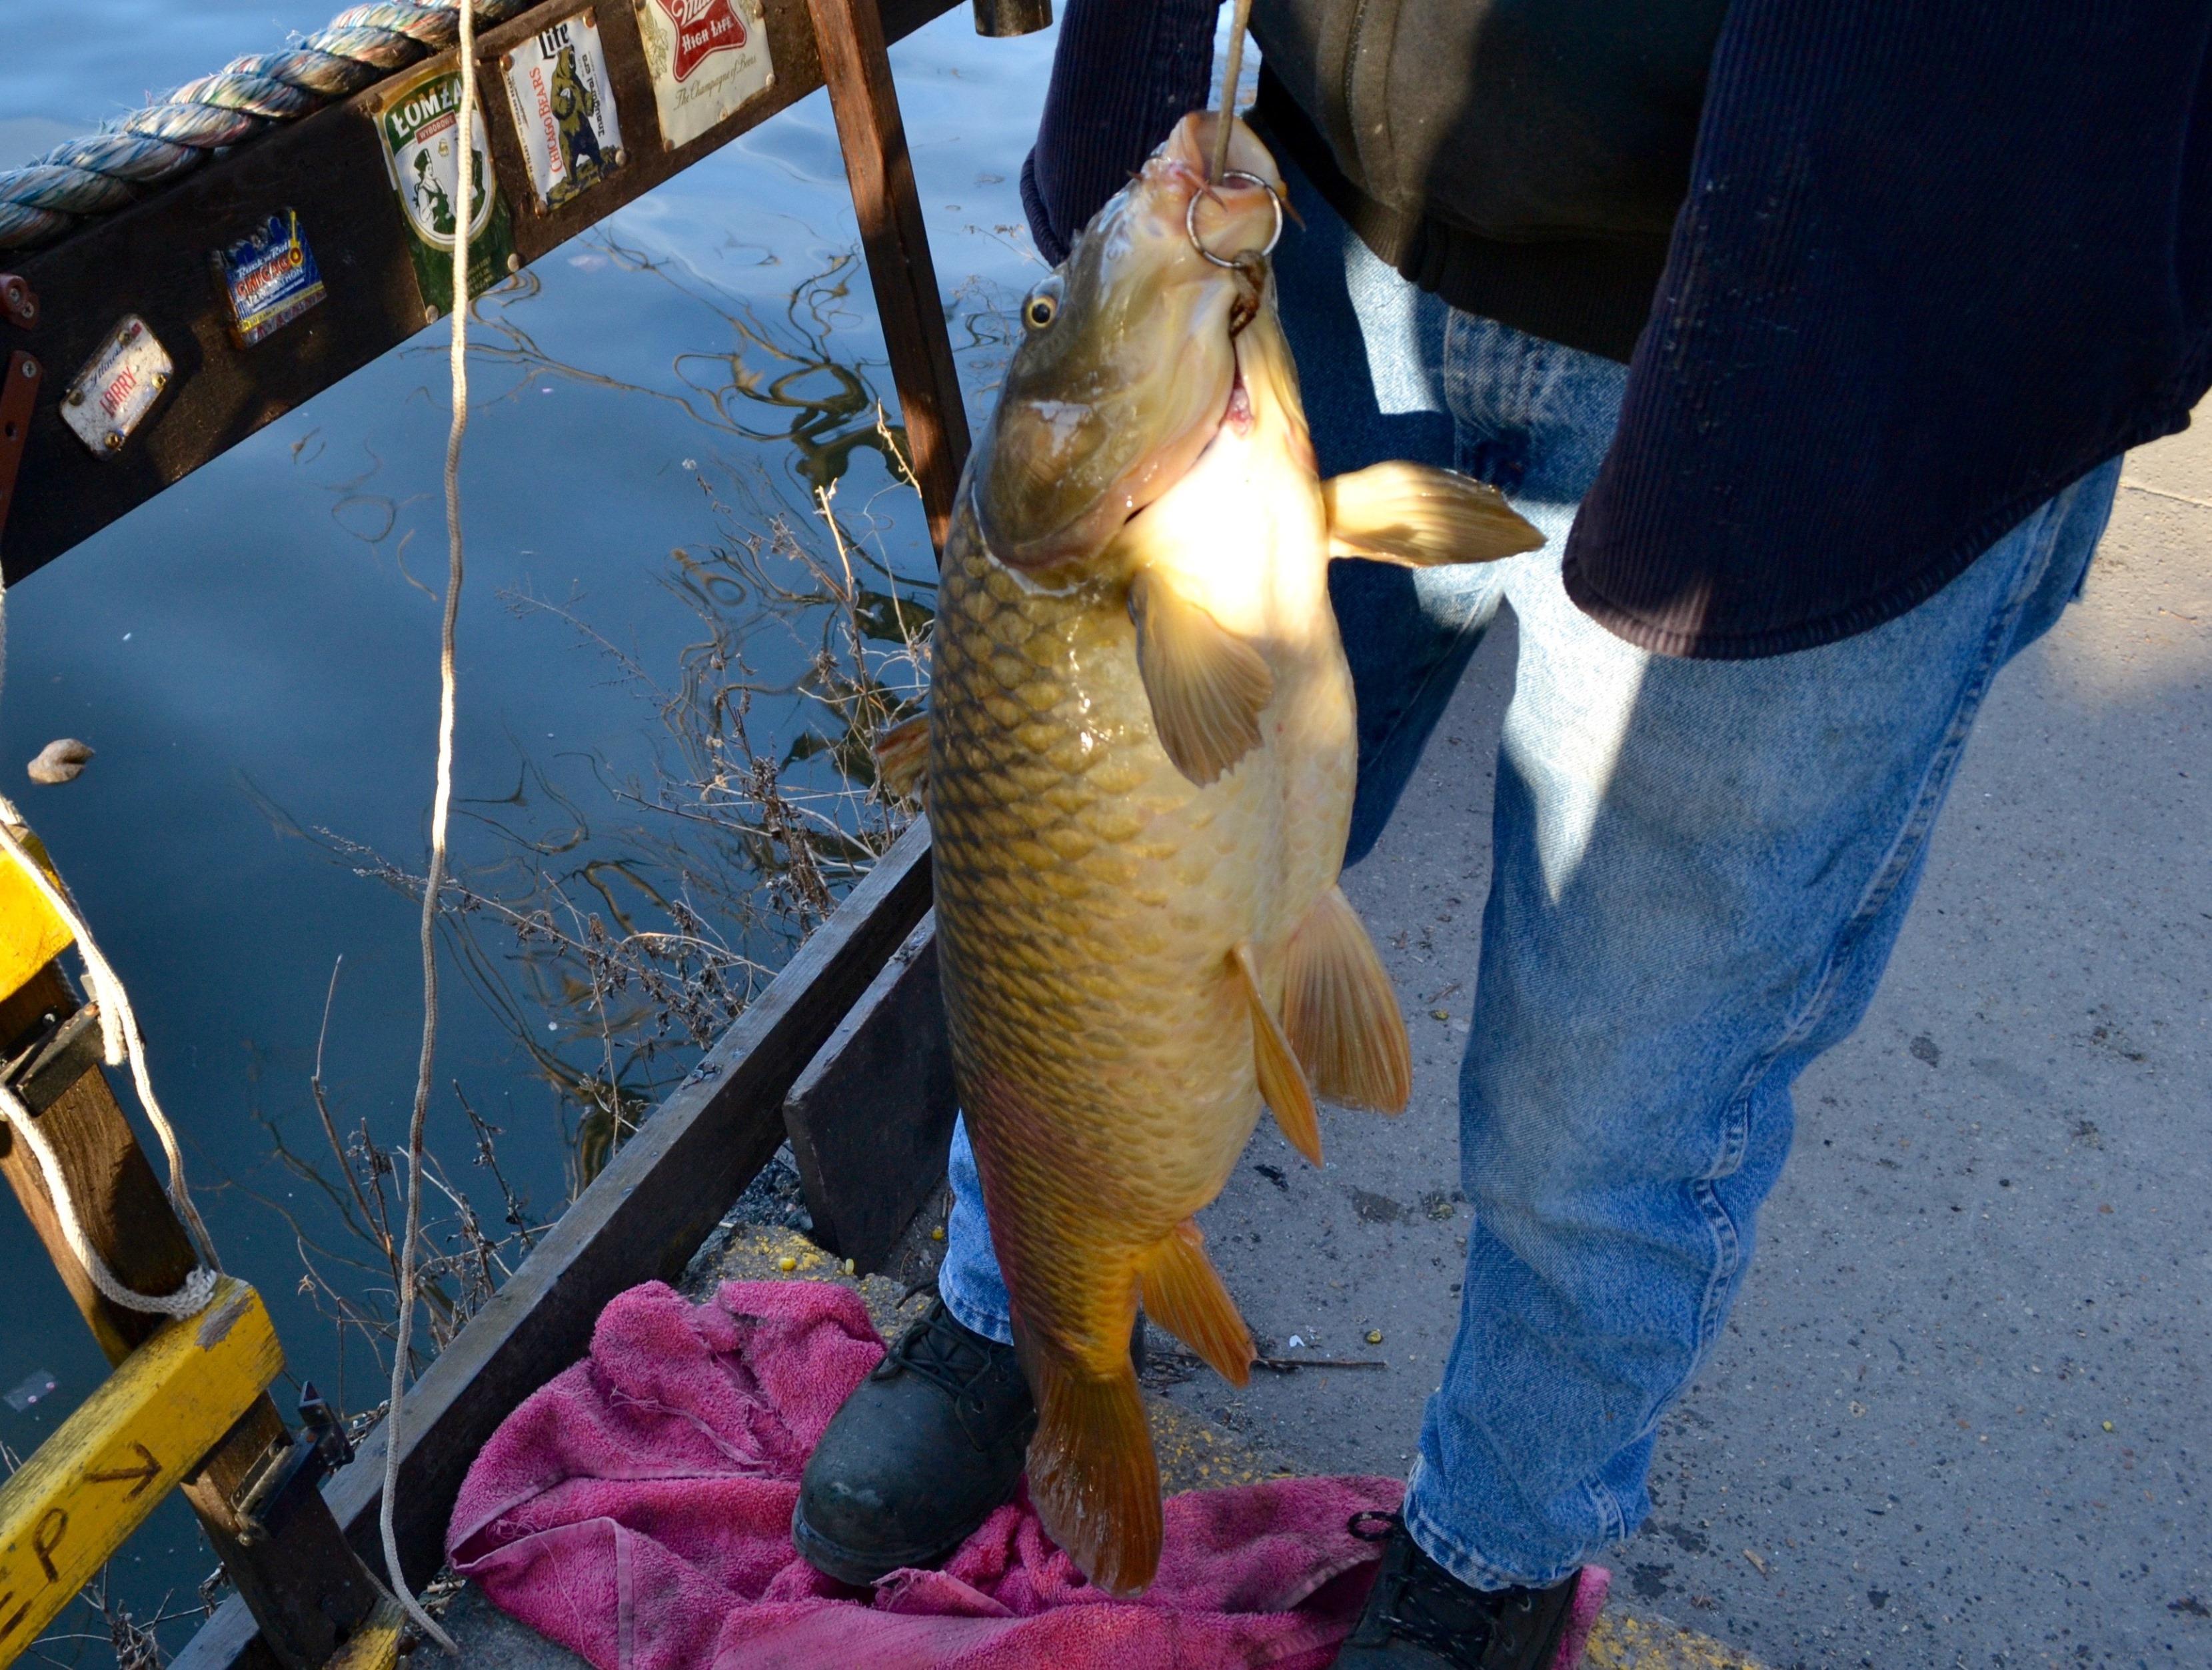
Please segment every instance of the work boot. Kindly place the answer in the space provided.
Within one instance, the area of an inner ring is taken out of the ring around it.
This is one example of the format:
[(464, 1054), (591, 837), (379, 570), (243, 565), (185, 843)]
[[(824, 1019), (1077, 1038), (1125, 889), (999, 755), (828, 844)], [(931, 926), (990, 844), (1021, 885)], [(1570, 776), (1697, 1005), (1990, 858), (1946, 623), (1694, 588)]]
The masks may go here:
[(1552, 1670), (1569, 1621), (1580, 1573), (1549, 1588), (1481, 1591), (1460, 1582), (1417, 1546), (1399, 1515), (1367, 1512), (1354, 1515), (1348, 1527), (1355, 1536), (1384, 1544), (1382, 1568), (1360, 1618), (1334, 1661), (1336, 1670)]
[(838, 1410), (805, 1467), (791, 1529), (795, 1549), (817, 1570), (848, 1584), (866, 1585), (896, 1569), (933, 1565), (951, 1553), (1017, 1488), (1037, 1415), (1013, 1348), (977, 1334), (956, 1320), (939, 1298), (905, 1333)]

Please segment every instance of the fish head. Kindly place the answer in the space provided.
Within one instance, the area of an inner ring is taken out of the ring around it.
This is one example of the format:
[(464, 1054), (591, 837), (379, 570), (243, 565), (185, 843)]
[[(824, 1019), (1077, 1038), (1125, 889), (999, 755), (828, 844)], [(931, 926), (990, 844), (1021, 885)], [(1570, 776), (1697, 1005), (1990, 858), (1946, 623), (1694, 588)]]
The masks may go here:
[(1281, 177), (1266, 148), (1240, 124), (1233, 134), (1228, 176), (1208, 185), (1215, 113), (1186, 116), (1138, 173), (1080, 233), (1065, 261), (1027, 295), (1019, 310), (1020, 335), (992, 422), (978, 446), (972, 499), (985, 542), (996, 558), (1022, 571), (1068, 573), (1103, 551), (1127, 521), (1185, 475), (1222, 425), (1237, 377), (1235, 336), (1261, 305), (1267, 275), (1265, 257), (1280, 225)]

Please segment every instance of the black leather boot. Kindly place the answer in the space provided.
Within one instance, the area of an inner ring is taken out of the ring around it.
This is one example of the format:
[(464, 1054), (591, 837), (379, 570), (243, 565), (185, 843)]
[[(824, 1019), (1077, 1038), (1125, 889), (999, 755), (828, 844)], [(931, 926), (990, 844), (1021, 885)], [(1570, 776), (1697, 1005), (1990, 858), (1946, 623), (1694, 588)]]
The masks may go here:
[(1384, 1544), (1382, 1566), (1361, 1616), (1334, 1662), (1337, 1670), (1552, 1670), (1568, 1624), (1580, 1573), (1549, 1588), (1481, 1591), (1464, 1585), (1419, 1549), (1396, 1514), (1363, 1513), (1351, 1521), (1352, 1534)]
[(791, 1528), (794, 1546), (809, 1564), (841, 1582), (864, 1586), (899, 1568), (933, 1565), (948, 1556), (1016, 1489), (1037, 1416), (1013, 1349), (971, 1332), (937, 1299), (841, 1406), (806, 1465)]

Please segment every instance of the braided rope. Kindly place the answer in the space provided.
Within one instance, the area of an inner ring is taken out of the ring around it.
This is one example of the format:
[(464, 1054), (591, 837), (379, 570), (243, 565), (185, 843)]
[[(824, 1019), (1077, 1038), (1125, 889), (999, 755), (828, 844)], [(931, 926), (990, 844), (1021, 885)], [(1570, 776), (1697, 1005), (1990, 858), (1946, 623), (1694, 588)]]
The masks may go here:
[[(0, 250), (37, 247), (55, 241), (93, 217), (123, 209), (199, 166), (208, 156), (250, 142), (277, 123), (296, 120), (458, 41), (461, 0), (374, 0), (347, 9), (326, 27), (281, 52), (238, 58), (217, 73), (188, 82), (155, 104), (126, 114), (100, 133), (66, 142), (28, 166), (0, 171)], [(475, 0), (474, 15), (479, 22), (497, 23), (520, 14), (535, 0)]]

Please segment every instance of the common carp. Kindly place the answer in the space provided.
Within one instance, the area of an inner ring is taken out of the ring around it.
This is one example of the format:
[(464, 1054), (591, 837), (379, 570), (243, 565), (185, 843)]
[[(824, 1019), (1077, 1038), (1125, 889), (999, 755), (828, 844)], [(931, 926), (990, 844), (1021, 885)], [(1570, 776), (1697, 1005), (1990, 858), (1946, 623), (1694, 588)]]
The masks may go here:
[(1265, 256), (1282, 223), (1281, 177), (1259, 140), (1239, 126), (1226, 174), (1209, 185), (1205, 161), (1215, 117), (1188, 117), (1021, 306), (1023, 338), (963, 481), (942, 570), (928, 711), (878, 745), (887, 779), (926, 772), (942, 986), (960, 1096), (977, 1156), (1021, 1363), (1040, 1411), (1028, 1458), (1030, 1493), (1048, 1532), (1102, 1590), (1128, 1595), (1150, 1582), (1163, 1536), (1158, 1470), (1128, 1346), (1138, 1307), (1235, 1383), (1247, 1380), (1254, 1345), (1193, 1219), (1221, 1190), (1267, 1103), (1291, 1144), (1320, 1162), (1316, 1096), (1395, 1113), (1409, 1096), (1411, 1051), (1392, 987), (1364, 930), (1337, 886), (1353, 799), (1357, 742), (1352, 688), (1326, 587), (1332, 555), (1420, 565), (1498, 557), (1541, 543), (1494, 491), (1451, 473), (1395, 463), (1320, 482)]

